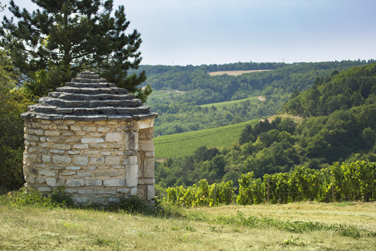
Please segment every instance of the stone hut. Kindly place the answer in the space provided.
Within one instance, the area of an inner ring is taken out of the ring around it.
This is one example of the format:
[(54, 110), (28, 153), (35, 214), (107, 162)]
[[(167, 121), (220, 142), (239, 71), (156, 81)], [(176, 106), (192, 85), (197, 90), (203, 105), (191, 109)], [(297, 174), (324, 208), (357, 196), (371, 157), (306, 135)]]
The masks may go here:
[(91, 203), (105, 203), (118, 201), (120, 196), (129, 196), (136, 195), (147, 200), (154, 199), (154, 163), (153, 126), (157, 113), (149, 112), (149, 108), (133, 95), (128, 93), (126, 89), (120, 88), (89, 71), (85, 71), (63, 87), (56, 88), (56, 92), (50, 92), (47, 97), (40, 98), (39, 103), (28, 107), (29, 111), (20, 115), (25, 121), (25, 148), (23, 166), (24, 175), (26, 182), (25, 186), (37, 189), (41, 192), (47, 193), (61, 186), (65, 186), (65, 191), (72, 196), (77, 205), (85, 205)]

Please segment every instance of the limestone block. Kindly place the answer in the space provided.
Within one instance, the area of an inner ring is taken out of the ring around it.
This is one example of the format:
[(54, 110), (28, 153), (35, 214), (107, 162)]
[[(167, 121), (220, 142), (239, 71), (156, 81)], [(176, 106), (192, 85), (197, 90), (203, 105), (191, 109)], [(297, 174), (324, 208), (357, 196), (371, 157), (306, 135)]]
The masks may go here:
[(58, 186), (63, 186), (65, 182), (65, 180), (63, 179), (47, 178), (46, 177), (46, 181), (47, 185), (55, 187)]
[(137, 164), (137, 156), (126, 156), (128, 157), (124, 157), (123, 162), (124, 165), (133, 165)]
[(51, 124), (51, 126), (50, 124), (48, 128), (52, 130), (56, 130), (57, 129), (57, 125), (53, 124)]
[(52, 163), (59, 164), (70, 164), (71, 162), (71, 158), (67, 156), (62, 156), (54, 155), (56, 156), (52, 156)]
[(146, 196), (147, 194), (146, 199), (149, 200), (154, 199), (154, 195), (155, 193), (154, 189), (154, 185), (148, 185), (146, 191), (147, 189), (146, 194), (147, 192)]
[(101, 152), (101, 155), (106, 156), (110, 156), (111, 154), (111, 152)]
[(145, 189), (141, 188), (137, 188), (137, 196), (140, 198), (144, 199), (145, 197)]
[(97, 172), (99, 173), (94, 173), (94, 177), (102, 177), (107, 176), (107, 172)]
[(105, 164), (110, 165), (119, 165), (121, 161), (120, 157), (105, 157)]
[[(45, 148), (49, 147), (49, 144), (47, 143), (38, 143), (38, 146), (41, 147)], [(27, 145), (26, 142), (25, 145)]]
[(133, 187), (130, 191), (130, 195), (133, 196), (137, 194), (137, 187)]
[(40, 142), (46, 142), (46, 137), (45, 136), (41, 136), (40, 138)]
[(93, 204), (94, 203), (104, 204), (106, 200), (106, 198), (102, 196), (92, 196), (91, 198), (90, 196), (90, 200)]
[(60, 134), (60, 132), (56, 130), (45, 130), (44, 135), (47, 136), (59, 136)]
[(50, 153), (57, 154), (64, 154), (65, 151), (63, 150), (50, 150)]
[(94, 149), (98, 149), (107, 148), (107, 145), (105, 144), (89, 144), (89, 147)]
[(84, 184), (84, 179), (68, 179), (66, 183), (66, 186), (72, 187), (79, 186), (84, 186), (85, 182)]
[(79, 178), (88, 177), (92, 177), (92, 173), (90, 172), (77, 172), (77, 177)]
[(91, 144), (102, 143), (105, 141), (101, 138), (82, 138), (81, 141), (81, 143), (86, 143)]
[(98, 127), (98, 132), (107, 132), (111, 130), (111, 128), (107, 127)]
[(110, 197), (106, 200), (111, 203), (116, 203), (120, 202), (120, 198), (118, 197)]
[(45, 179), (38, 177), (37, 179), (36, 177), (36, 182), (39, 183), (44, 183), (45, 181)]
[(145, 152), (145, 157), (154, 157), (155, 156), (154, 152)]
[(68, 130), (69, 129), (67, 125), (60, 125), (56, 127), (59, 129), (62, 130)]
[(81, 152), (77, 150), (71, 150), (67, 152), (69, 153), (67, 154), (77, 155)]
[(26, 140), (33, 141), (39, 141), (39, 136), (25, 134), (24, 137)]
[(117, 189), (117, 192), (126, 194), (129, 193), (129, 189), (123, 188), (125, 189)]
[(34, 177), (28, 176), (28, 178), (27, 176), (25, 180), (29, 183), (35, 183), (36, 181), (36, 177)]
[(78, 196), (80, 197), (74, 197), (72, 198), (76, 205), (78, 204), (79, 205), (83, 204), (87, 204), (88, 200), (89, 199), (83, 196)]
[(48, 125), (41, 125), (40, 128), (44, 129), (48, 129)]
[(64, 132), (60, 135), (67, 136), (71, 136), (76, 135), (74, 133), (70, 131), (65, 131), (67, 132)]
[(25, 153), (24, 151), (24, 160), (28, 163), (41, 163), (41, 155), (39, 154), (33, 154)]
[(71, 137), (67, 138), (66, 142), (69, 143), (75, 143), (80, 142), (80, 138), (78, 137)]
[(79, 136), (83, 136), (87, 134), (86, 133), (82, 131), (75, 131), (75, 135)]
[(87, 165), (88, 163), (88, 157), (86, 156), (73, 156), (72, 160), (72, 164), (77, 165)]
[(66, 143), (67, 139), (67, 137), (48, 137), (46, 138), (47, 142), (55, 142), (59, 143), (58, 142), (62, 143)]
[(102, 180), (85, 180), (85, 185), (88, 186), (102, 186)]
[(77, 189), (65, 189), (64, 191), (67, 193), (71, 194), (76, 193)]
[(53, 146), (52, 144), (52, 148), (60, 150), (69, 150), (71, 149), (71, 145), (69, 144), (54, 144)]
[(104, 164), (104, 159), (103, 157), (97, 158), (96, 158), (93, 157), (89, 159), (89, 163), (92, 164)]
[(148, 178), (150, 179), (138, 179), (138, 184), (140, 185), (149, 184), (147, 185), (151, 184), (155, 184), (155, 180), (154, 178), (152, 179)]
[(66, 123), (64, 124), (71, 125), (75, 124), (75, 121), (71, 120), (65, 120), (64, 122)]
[(113, 143), (111, 144), (107, 144), (106, 147), (102, 147), (105, 148), (120, 148), (123, 146), (120, 144)]
[(75, 171), (64, 171), (59, 175), (63, 176), (67, 176), (76, 175), (77, 172)]
[(138, 150), (141, 151), (150, 152), (154, 152), (155, 148), (154, 150), (154, 145), (152, 140), (140, 140), (138, 144)]
[(31, 174), (38, 175), (39, 171), (40, 170), (33, 168), (31, 168), (27, 171)]
[(116, 194), (116, 189), (103, 189), (99, 190), (94, 190), (94, 193), (97, 194)]
[[(40, 120), (40, 123), (49, 125), (49, 124), (53, 123), (49, 120)], [(33, 123), (33, 124), (37, 124), (38, 123)], [(38, 124), (38, 125), (39, 125), (40, 124)]]
[(126, 186), (129, 187), (137, 186), (138, 182), (138, 165), (126, 165), (125, 173), (126, 181)]
[(110, 180), (106, 180), (102, 183), (104, 183), (104, 186), (109, 187), (124, 186), (125, 184), (125, 180), (123, 179), (108, 179)]
[(41, 136), (44, 135), (44, 130), (42, 129), (34, 129), (33, 131), (33, 135), (34, 134)]
[(122, 141), (123, 137), (122, 137), (121, 133), (106, 133), (106, 142), (115, 142)]
[(39, 173), (41, 176), (54, 177), (56, 176), (56, 172), (54, 171), (44, 170), (40, 170)]
[(88, 144), (73, 144), (73, 148), (76, 149), (85, 149), (89, 148)]
[(66, 167), (65, 169), (70, 170), (80, 170), (81, 168), (82, 167), (72, 166), (68, 166), (70, 167)]
[(45, 163), (50, 163), (51, 161), (51, 156), (49, 155), (42, 155), (42, 162)]
[(70, 128), (71, 130), (76, 131), (80, 131), (81, 129), (81, 127), (76, 125), (71, 125)]
[(93, 190), (89, 189), (86, 189), (82, 190), (78, 189), (77, 192), (77, 193), (82, 194), (88, 194), (93, 193)]
[(96, 150), (87, 149), (86, 151), (85, 149), (85, 154), (90, 155), (97, 155), (100, 153), (98, 152), (100, 151)]
[(97, 168), (95, 166), (91, 166), (86, 168), (89, 170), (95, 170)]
[(125, 137), (124, 141), (125, 145), (125, 150), (137, 150), (139, 148), (138, 143), (138, 132), (132, 131), (128, 131), (124, 133)]
[(111, 153), (114, 155), (117, 156), (124, 156), (124, 152), (120, 151), (115, 151)]
[(147, 120), (142, 120), (137, 122), (139, 130), (140, 129), (152, 128), (154, 125), (154, 119), (145, 119)]
[(154, 158), (148, 158), (150, 159), (145, 159), (144, 162), (144, 177), (147, 178), (153, 178), (154, 176)]
[(109, 176), (114, 177), (122, 175), (124, 173), (121, 171), (111, 171), (113, 172), (109, 172)]
[(124, 155), (128, 156), (137, 155), (137, 150), (126, 150), (128, 151), (124, 151)]
[(62, 170), (66, 168), (64, 166), (56, 165), (52, 165), (51, 164), (50, 169), (57, 170)]
[(51, 188), (49, 187), (39, 187), (38, 190), (40, 192), (50, 192), (51, 190)]
[(93, 132), (97, 130), (98, 129), (94, 126), (86, 126), (82, 127), (83, 132), (84, 131)]

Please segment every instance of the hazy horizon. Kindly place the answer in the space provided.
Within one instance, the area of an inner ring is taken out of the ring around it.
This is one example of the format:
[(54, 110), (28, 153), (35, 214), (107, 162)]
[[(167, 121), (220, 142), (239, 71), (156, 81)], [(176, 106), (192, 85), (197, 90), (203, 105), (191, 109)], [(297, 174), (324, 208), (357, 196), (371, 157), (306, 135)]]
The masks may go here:
[[(137, 29), (143, 41), (140, 49), (143, 58), (142, 65), (203, 65), (243, 62), (282, 62), (286, 63), (376, 59), (376, 50), (375, 46), (376, 36), (375, 28), (376, 24), (376, 1), (370, 0), (357, 1), (353, 0), (318, 0), (314, 1), (302, 0), (193, 0), (189, 1), (177, 0), (114, 0), (114, 10), (120, 5), (124, 5), (127, 17), (131, 24), (127, 33)], [(14, 0), (17, 5), (30, 11), (36, 9), (36, 5), (29, 1)], [(3, 15), (9, 16), (9, 10), (0, 13), (1, 20)]]

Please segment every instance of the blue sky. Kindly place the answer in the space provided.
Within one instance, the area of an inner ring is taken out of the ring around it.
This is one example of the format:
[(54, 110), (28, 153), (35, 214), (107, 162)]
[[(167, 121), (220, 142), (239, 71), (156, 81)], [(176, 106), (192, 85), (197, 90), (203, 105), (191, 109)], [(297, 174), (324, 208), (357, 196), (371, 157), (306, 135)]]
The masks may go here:
[[(127, 17), (131, 22), (130, 31), (136, 29), (140, 32), (143, 42), (141, 49), (143, 59), (142, 64), (185, 65), (218, 64), (240, 62), (297, 62), (310, 62), (342, 60), (376, 59), (376, 0), (262, 0), (137, 0), (114, 0), (115, 5), (125, 5)], [(25, 7), (31, 10), (35, 8), (29, 0), (14, 0), (21, 7)]]

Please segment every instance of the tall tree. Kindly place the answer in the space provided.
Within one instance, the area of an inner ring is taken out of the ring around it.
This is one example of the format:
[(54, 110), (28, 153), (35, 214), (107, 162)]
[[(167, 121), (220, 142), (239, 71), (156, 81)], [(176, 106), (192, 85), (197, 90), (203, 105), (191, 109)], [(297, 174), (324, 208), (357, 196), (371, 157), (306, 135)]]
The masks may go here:
[(128, 69), (137, 69), (142, 59), (139, 50), (142, 41), (136, 29), (130, 34), (125, 33), (130, 23), (126, 18), (124, 6), (120, 6), (113, 14), (113, 0), (31, 0), (41, 8), (29, 13), (26, 9), (22, 10), (11, 0), (9, 4), (9, 9), (19, 21), (15, 24), (11, 18), (4, 17), (0, 30), (1, 39), (0, 45), (8, 50), (14, 66), (21, 72), (27, 87), (37, 96), (42, 96), (74, 77), (81, 71), (85, 69), (91, 69), (109, 81), (115, 83), (120, 87), (126, 88), (144, 101), (151, 92), (150, 86), (142, 89), (138, 86), (147, 79), (145, 73), (127, 75)]

